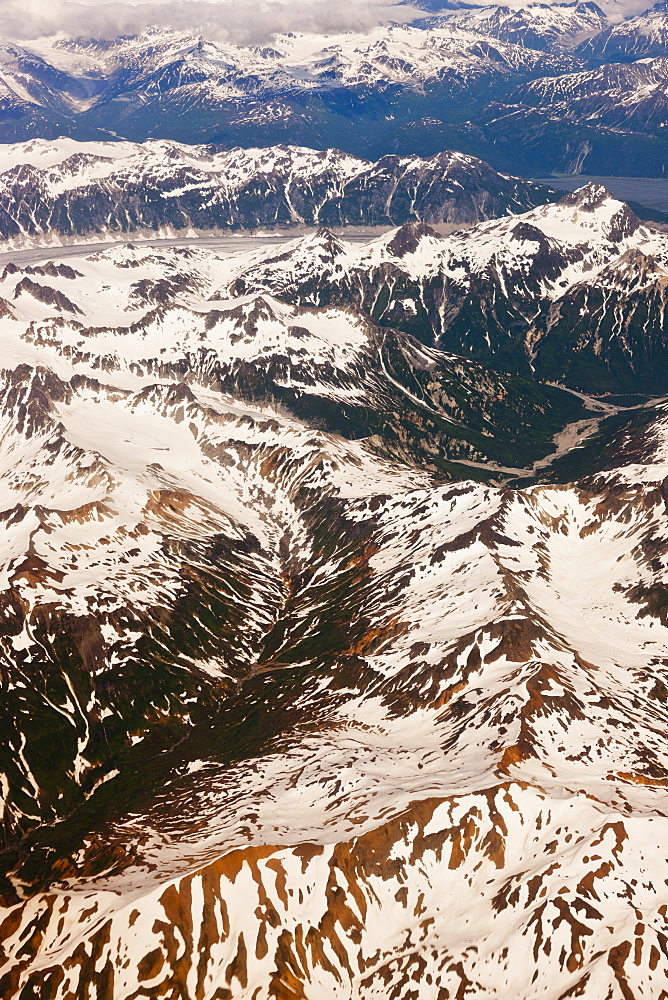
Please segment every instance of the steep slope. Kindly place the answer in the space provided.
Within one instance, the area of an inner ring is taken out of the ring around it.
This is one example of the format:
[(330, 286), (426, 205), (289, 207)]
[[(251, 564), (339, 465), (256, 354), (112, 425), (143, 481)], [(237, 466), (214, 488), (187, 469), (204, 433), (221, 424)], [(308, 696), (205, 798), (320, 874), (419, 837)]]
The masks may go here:
[(3, 81), (0, 81), (0, 129), (3, 142), (11, 142), (17, 139), (23, 139), (25, 135), (38, 136), (48, 139), (54, 139), (63, 134), (71, 134), (73, 124), (64, 116), (53, 112), (21, 96)]
[[(605, 111), (599, 116), (575, 119), (568, 114), (568, 102), (534, 106), (510, 101), (492, 104), (476, 115), (459, 130), (461, 137), (456, 143), (454, 128), (442, 131), (442, 142), (451, 146), (458, 145), (463, 149), (494, 164), (496, 168), (528, 176), (568, 175), (643, 177), (663, 178), (668, 160), (668, 145), (662, 126), (655, 135), (641, 128), (622, 129), (606, 122)], [(631, 88), (623, 90), (630, 103), (628, 114), (634, 114), (634, 100), (642, 101), (644, 96)], [(605, 93), (601, 91), (601, 105), (611, 109), (614, 120), (618, 118), (615, 103), (609, 103)], [(554, 80), (548, 77), (543, 80), (548, 94)]]
[(288, 301), (321, 305), (353, 302), (380, 323), (412, 333), (423, 341), (510, 371), (559, 380), (584, 391), (664, 391), (666, 383), (666, 355), (664, 282), (668, 267), (668, 245), (663, 234), (640, 223), (629, 208), (592, 183), (557, 202), (512, 219), (493, 221), (443, 238), (424, 225), (410, 224), (364, 247), (348, 245), (326, 233), (296, 242), (290, 247), (240, 258), (223, 289), (235, 295), (265, 290)]
[(609, 128), (639, 132), (661, 134), (665, 125), (667, 104), (666, 89), (668, 62), (665, 58), (639, 61), (631, 64), (608, 64), (586, 73), (567, 74), (559, 78), (545, 78), (520, 87), (512, 95), (513, 101), (531, 107), (539, 107), (565, 118), (588, 123), (593, 119), (603, 121)]
[(13, 44), (1, 44), (0, 49), (0, 80), (4, 85), (29, 102), (62, 114), (79, 110), (78, 104), (93, 92), (95, 88), (88, 80), (88, 85), (53, 65), (44, 58), (22, 46)]
[(100, 136), (98, 129), (79, 124), (76, 116), (90, 104), (102, 82), (99, 77), (92, 77), (87, 74), (69, 73), (56, 66), (47, 58), (20, 45), (0, 43), (0, 142), (6, 143), (32, 136), (54, 139), (64, 134), (85, 139)]
[(426, 31), (406, 25), (391, 25), (364, 32), (325, 36), (302, 34), (278, 35), (270, 47), (242, 46), (218, 43), (166, 29), (152, 29), (137, 37), (106, 44), (83, 40), (61, 41), (53, 52), (53, 59), (84, 55), (102, 66), (113, 90), (103, 96), (102, 106), (113, 99), (113, 93), (128, 95), (169, 95), (180, 103), (196, 98), (204, 107), (209, 100), (218, 105), (228, 99), (304, 91), (332, 91), (344, 86), (358, 89), (404, 87), (414, 90), (438, 79), (449, 84), (452, 93), (472, 88), (478, 80), (486, 79), (488, 84), (517, 72), (531, 72), (541, 65), (550, 65), (550, 59), (538, 52), (502, 43), (495, 49), (480, 47), (480, 37), (448, 23)]
[(547, 189), (527, 181), (498, 174), (482, 161), (447, 151), (427, 160), (387, 156), (374, 164), (331, 149), (323, 152), (291, 146), (231, 151), (159, 141), (143, 143), (79, 143), (62, 138), (56, 142), (35, 141), (0, 147), (0, 238), (19, 246), (24, 240), (105, 236), (146, 231), (177, 234), (196, 229), (279, 227), (301, 224), (400, 224), (411, 219), (449, 223), (472, 222), (521, 211), (545, 202), (551, 195)]
[(668, 5), (660, 0), (653, 7), (637, 15), (607, 27), (581, 43), (578, 50), (583, 55), (594, 58), (602, 62), (631, 62), (635, 60), (668, 55)]
[[(152, 997), (225, 998), (496, 998), (500, 1000), (665, 997), (668, 951), (665, 788), (668, 781), (665, 584), (668, 459), (668, 416), (662, 403), (614, 444), (607, 467), (571, 485), (533, 485), (522, 490), (444, 479), (415, 454), (390, 462), (368, 441), (347, 440), (294, 414), (295, 399), (318, 396), (341, 409), (357, 395), (377, 411), (399, 381), (404, 411), (410, 396), (453, 413), (457, 402), (420, 381), (421, 363), (470, 397), (467, 414), (487, 415), (510, 382), (397, 335), (396, 346), (413, 357), (404, 379), (373, 350), (377, 327), (351, 310), (301, 308), (252, 295), (229, 302), (213, 294), (224, 273), (240, 263), (190, 249), (158, 253), (126, 248), (71, 261), (4, 270), (0, 363), (5, 373), (0, 450), (6, 531), (3, 550), (3, 726), (5, 831), (0, 991), (5, 998)], [(591, 200), (543, 219), (573, 228), (612, 240), (620, 210)], [(508, 410), (486, 428), (489, 449), (502, 446)]]

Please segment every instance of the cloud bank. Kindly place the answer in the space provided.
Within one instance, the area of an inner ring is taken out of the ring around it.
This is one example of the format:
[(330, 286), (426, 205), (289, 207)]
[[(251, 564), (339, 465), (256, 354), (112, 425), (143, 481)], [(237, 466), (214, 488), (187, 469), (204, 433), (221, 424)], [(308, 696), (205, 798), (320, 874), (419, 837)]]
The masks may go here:
[[(287, 31), (329, 33), (349, 30), (362, 31), (389, 21), (408, 22), (421, 15), (419, 0), (408, 6), (405, 0), (108, 0), (0, 0), (0, 40), (28, 41), (61, 33), (71, 37), (79, 36), (109, 38), (122, 34), (135, 34), (152, 25), (166, 26), (203, 35), (213, 40), (249, 44), (265, 43), (275, 34)], [(616, 21), (646, 9), (652, 0), (598, 0), (611, 18)], [(512, 7), (523, 6), (533, 0), (496, 0)], [(494, 5), (488, 0), (479, 0), (478, 6)]]
[(277, 33), (291, 31), (326, 33), (350, 30), (363, 30), (388, 21), (410, 22), (417, 14), (417, 9), (382, 0), (136, 0), (113, 0), (107, 3), (96, 0), (0, 0), (0, 39), (26, 41), (61, 33), (71, 36), (110, 38), (120, 34), (134, 34), (151, 25), (169, 26), (181, 30), (191, 30), (213, 39), (248, 44), (265, 42)]

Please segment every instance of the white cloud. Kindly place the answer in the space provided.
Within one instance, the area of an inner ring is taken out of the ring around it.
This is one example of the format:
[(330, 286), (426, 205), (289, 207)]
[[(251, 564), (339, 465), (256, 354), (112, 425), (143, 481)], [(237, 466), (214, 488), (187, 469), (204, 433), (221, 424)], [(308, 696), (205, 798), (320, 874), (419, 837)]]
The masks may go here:
[(6, 40), (29, 40), (61, 33), (71, 36), (113, 37), (118, 34), (135, 33), (155, 24), (201, 33), (212, 39), (251, 43), (267, 41), (274, 34), (285, 31), (331, 32), (349, 30), (363, 30), (388, 21), (409, 21), (418, 13), (414, 8), (396, 5), (390, 0), (113, 0), (101, 3), (97, 0), (0, 0), (0, 37)]
[[(414, 6), (407, 6), (404, 0), (108, 0), (0, 0), (0, 39), (25, 41), (61, 33), (71, 36), (113, 37), (118, 34), (134, 34), (155, 23), (201, 34), (213, 40), (234, 41), (242, 44), (265, 42), (278, 32), (295, 31), (326, 33), (348, 30), (363, 30), (388, 21), (409, 21), (420, 15), (419, 0), (414, 0)], [(614, 21), (646, 9), (649, 0), (597, 0)], [(512, 7), (523, 6), (533, 0), (496, 0)], [(489, 0), (479, 0), (479, 6), (490, 6)]]

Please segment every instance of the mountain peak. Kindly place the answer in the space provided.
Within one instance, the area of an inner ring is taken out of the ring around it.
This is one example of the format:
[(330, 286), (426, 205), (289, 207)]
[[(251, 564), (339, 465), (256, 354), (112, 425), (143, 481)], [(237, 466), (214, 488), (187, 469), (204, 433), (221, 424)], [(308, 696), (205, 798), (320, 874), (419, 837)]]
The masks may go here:
[(594, 182), (590, 182), (580, 188), (563, 196), (556, 204), (575, 209), (579, 212), (594, 214), (598, 213), (602, 223), (606, 238), (614, 242), (618, 242), (637, 231), (642, 225), (641, 221), (629, 206), (615, 197), (601, 184)]
[(313, 238), (320, 241), (329, 242), (340, 242), (334, 233), (326, 226), (320, 226), (315, 232)]
[(320, 251), (325, 250), (329, 256), (334, 257), (346, 251), (341, 238), (334, 233), (327, 227), (321, 226), (311, 235), (305, 237), (306, 244), (316, 245)]
[(425, 237), (430, 237), (438, 241), (442, 238), (438, 232), (424, 222), (411, 221), (404, 224), (396, 233), (392, 239), (388, 244), (388, 249), (395, 257), (402, 257), (408, 254), (415, 252), (421, 240)]
[(591, 212), (602, 206), (606, 202), (610, 200), (617, 200), (604, 185), (591, 181), (572, 192), (568, 192), (559, 199), (558, 204), (575, 207), (584, 211)]

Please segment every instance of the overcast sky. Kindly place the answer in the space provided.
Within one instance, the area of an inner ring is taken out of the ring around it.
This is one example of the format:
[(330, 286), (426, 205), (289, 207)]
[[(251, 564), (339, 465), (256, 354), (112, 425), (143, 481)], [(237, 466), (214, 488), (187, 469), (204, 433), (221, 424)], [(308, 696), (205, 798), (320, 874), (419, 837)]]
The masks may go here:
[[(351, 29), (362, 30), (389, 20), (406, 21), (417, 15), (415, 8), (393, 5), (392, 0), (110, 0), (0, 0), (0, 37), (4, 39), (27, 40), (63, 32), (69, 35), (92, 35), (109, 38), (120, 33), (134, 33), (152, 24), (168, 25), (181, 29), (193, 30), (213, 39), (250, 43), (266, 41), (278, 31), (307, 31), (328, 32)], [(651, 5), (651, 0), (598, 0), (601, 5), (622, 12), (635, 12)], [(524, 0), (504, 0), (508, 6), (521, 6)]]
[(38, 38), (62, 31), (68, 34), (108, 37), (121, 33), (133, 33), (153, 24), (168, 25), (182, 29), (192, 29), (213, 38), (244, 42), (266, 41), (278, 31), (315, 31), (360, 30), (388, 20), (410, 20), (415, 14), (404, 6), (393, 7), (392, 0), (109, 0), (0, 0), (0, 35), (5, 38), (22, 39)]

